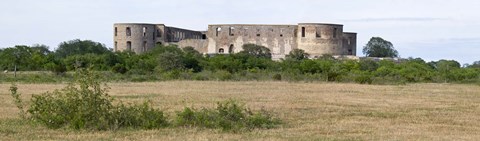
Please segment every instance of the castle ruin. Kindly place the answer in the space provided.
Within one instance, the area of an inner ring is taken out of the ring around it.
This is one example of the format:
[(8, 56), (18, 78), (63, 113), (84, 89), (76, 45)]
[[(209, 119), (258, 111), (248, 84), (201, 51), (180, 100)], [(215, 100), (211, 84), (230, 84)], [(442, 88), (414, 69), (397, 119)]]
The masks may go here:
[(166, 26), (163, 24), (123, 23), (116, 23), (114, 26), (114, 51), (121, 51), (129, 50), (138, 53), (143, 53), (153, 48), (156, 44), (163, 45), (175, 44), (182, 48), (189, 46), (193, 47), (200, 52), (206, 54), (227, 54), (240, 52), (242, 49), (242, 45), (249, 43), (265, 46), (271, 50), (273, 60), (278, 60), (285, 57), (292, 49), (302, 49), (312, 57), (317, 57), (325, 54), (345, 56), (356, 56), (356, 33), (347, 32), (343, 32), (343, 25), (337, 24), (307, 23), (300, 23), (297, 25), (268, 25), (246, 24), (221, 24), (209, 25), (207, 31), (196, 31)]

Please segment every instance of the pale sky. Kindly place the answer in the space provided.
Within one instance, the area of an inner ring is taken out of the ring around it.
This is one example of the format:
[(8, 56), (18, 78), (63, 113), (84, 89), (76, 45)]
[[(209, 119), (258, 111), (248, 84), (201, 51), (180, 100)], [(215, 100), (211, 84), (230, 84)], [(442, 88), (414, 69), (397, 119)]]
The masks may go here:
[(480, 60), (480, 0), (474, 0), (329, 0), (218, 0), (74, 0), (2, 0), (0, 7), (0, 48), (11, 47), (19, 45), (46, 44), (54, 51), (60, 42), (76, 39), (99, 41), (111, 49), (113, 42), (113, 23), (123, 22), (134, 23), (161, 23), (171, 26), (196, 30), (206, 30), (208, 24), (286, 24), (309, 23), (315, 22), (344, 24), (344, 32), (358, 32), (357, 55), (364, 56), (361, 51), (363, 47), (371, 37), (381, 37), (392, 42), (402, 57), (419, 57), (429, 61), (443, 59), (453, 59), (458, 61), (462, 64)]

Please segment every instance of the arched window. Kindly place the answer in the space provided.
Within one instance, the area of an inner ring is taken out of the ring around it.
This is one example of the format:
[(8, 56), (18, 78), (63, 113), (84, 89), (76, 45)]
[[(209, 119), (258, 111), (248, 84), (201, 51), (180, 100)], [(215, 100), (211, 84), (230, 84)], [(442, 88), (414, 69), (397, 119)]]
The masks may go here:
[(305, 27), (302, 27), (301, 32), (301, 36), (304, 37), (305, 37)]
[(126, 50), (129, 51), (131, 51), (131, 47), (132, 45), (131, 41), (127, 41), (127, 46)]
[(232, 43), (229, 48), (229, 53), (232, 54), (234, 53), (234, 45)]
[(126, 36), (131, 36), (131, 31), (130, 27), (127, 27), (126, 30)]
[(229, 30), (229, 34), (230, 36), (234, 36), (233, 31), (234, 31), (234, 27), (230, 27)]
[(147, 33), (147, 27), (143, 27), (143, 37), (145, 37)]
[(219, 51), (219, 53), (224, 53), (224, 49), (222, 48), (220, 48)]
[(217, 28), (216, 29), (216, 35), (218, 38), (219, 33), (221, 30), (221, 28), (219, 27)]
[(117, 27), (115, 27), (114, 30), (114, 36), (117, 36)]

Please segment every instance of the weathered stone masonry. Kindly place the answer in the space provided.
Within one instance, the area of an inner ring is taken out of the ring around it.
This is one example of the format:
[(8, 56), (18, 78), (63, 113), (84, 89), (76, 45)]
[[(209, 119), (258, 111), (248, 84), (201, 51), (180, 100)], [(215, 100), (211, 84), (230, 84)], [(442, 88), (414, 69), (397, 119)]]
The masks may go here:
[(176, 44), (180, 47), (185, 47), (190, 46), (202, 53), (209, 54), (226, 54), (240, 52), (242, 44), (251, 43), (261, 45), (267, 47), (271, 50), (273, 59), (278, 60), (285, 57), (292, 49), (303, 49), (313, 57), (320, 56), (324, 54), (339, 55), (356, 55), (356, 33), (349, 33), (343, 32), (343, 25), (335, 24), (307, 23), (301, 23), (297, 25), (264, 25), (242, 24), (230, 24), (208, 25), (208, 31), (196, 31), (166, 26), (162, 24), (121, 23), (114, 24), (114, 51), (121, 51), (130, 50), (138, 53), (142, 53), (152, 48), (157, 44)]

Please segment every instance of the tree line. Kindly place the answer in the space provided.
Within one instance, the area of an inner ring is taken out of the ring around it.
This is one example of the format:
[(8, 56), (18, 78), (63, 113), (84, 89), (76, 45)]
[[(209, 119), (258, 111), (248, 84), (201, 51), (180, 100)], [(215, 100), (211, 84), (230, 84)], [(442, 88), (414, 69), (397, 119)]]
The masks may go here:
[[(398, 83), (421, 82), (454, 82), (463, 83), (480, 82), (480, 60), (470, 65), (461, 66), (459, 62), (452, 60), (443, 60), (427, 62), (420, 58), (408, 58), (400, 61), (390, 60), (374, 60), (366, 58), (358, 60), (336, 59), (329, 55), (325, 55), (311, 60), (305, 51), (298, 49), (292, 50), (286, 58), (280, 61), (272, 61), (270, 50), (263, 46), (252, 44), (243, 45), (243, 51), (233, 54), (219, 54), (211, 56), (201, 54), (192, 47), (179, 48), (174, 45), (164, 46), (160, 45), (143, 54), (137, 54), (128, 51), (122, 52), (114, 52), (102, 44), (94, 41), (77, 39), (61, 43), (56, 50), (50, 51), (46, 45), (18, 46), (0, 49), (0, 69), (12, 71), (15, 67), (21, 71), (51, 71), (61, 75), (78, 68), (87, 68), (98, 71), (109, 72), (113, 74), (138, 77), (146, 76), (142, 79), (154, 80), (177, 79), (204, 80), (270, 80), (317, 81), (372, 83)], [(373, 54), (388, 55), (395, 57), (399, 55), (390, 43), (385, 44), (378, 41), (379, 37), (376, 42), (369, 42), (364, 48), (363, 52), (369, 56)]]

